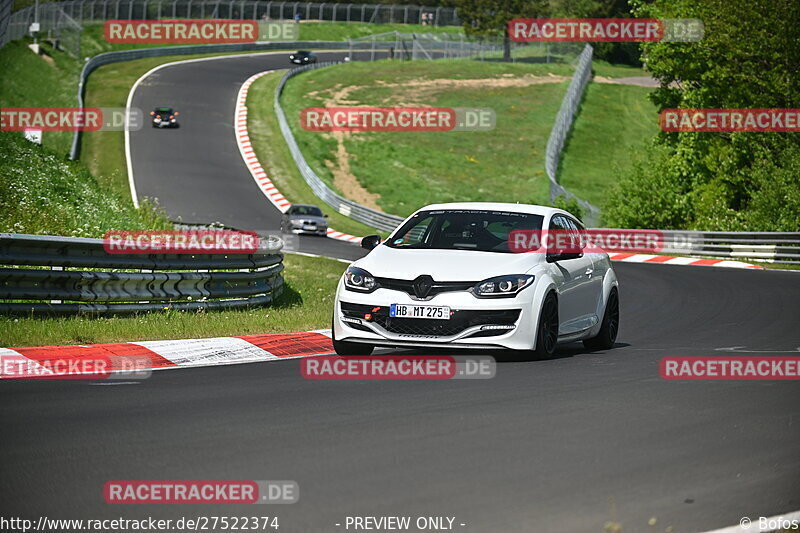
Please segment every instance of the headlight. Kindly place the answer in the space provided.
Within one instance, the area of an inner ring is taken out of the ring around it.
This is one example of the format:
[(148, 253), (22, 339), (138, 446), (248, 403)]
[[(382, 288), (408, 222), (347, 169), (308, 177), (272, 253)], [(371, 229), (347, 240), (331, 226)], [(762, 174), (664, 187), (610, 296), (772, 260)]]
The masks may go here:
[(378, 283), (372, 275), (363, 269), (355, 267), (349, 267), (344, 275), (346, 289), (359, 292), (371, 292), (378, 288)]
[(170, 122), (172, 123), (176, 123), (176, 119), (171, 119)]
[(301, 220), (290, 220), (291, 225), (294, 226), (299, 227), (303, 226), (303, 221)]
[(520, 275), (512, 275), (500, 276), (487, 279), (476, 284), (473, 288), (473, 293), (476, 297), (483, 298), (508, 298), (516, 296), (519, 292), (533, 283), (534, 277), (533, 275), (518, 274)]

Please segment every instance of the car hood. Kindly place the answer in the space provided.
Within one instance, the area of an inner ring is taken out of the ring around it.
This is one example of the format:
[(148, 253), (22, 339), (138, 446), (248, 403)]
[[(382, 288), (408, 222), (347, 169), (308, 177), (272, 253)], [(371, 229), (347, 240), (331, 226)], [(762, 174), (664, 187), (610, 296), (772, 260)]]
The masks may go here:
[(490, 277), (508, 274), (525, 274), (535, 265), (543, 260), (543, 254), (530, 253), (522, 254), (486, 252), (463, 250), (431, 250), (397, 249), (380, 245), (363, 258), (355, 262), (354, 266), (365, 269), (374, 276), (410, 280), (425, 274), (432, 276), (435, 281), (479, 281)]

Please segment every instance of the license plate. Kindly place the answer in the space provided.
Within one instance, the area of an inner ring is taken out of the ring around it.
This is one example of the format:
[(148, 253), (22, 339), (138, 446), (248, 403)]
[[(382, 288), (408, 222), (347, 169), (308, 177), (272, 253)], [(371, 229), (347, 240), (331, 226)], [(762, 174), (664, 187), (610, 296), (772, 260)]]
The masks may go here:
[(446, 306), (433, 306), (417, 305), (395, 304), (390, 304), (389, 317), (406, 318), (431, 319), (450, 320), (450, 308)]
[(305, 225), (304, 228), (304, 230), (307, 230), (316, 231), (316, 226), (309, 225)]

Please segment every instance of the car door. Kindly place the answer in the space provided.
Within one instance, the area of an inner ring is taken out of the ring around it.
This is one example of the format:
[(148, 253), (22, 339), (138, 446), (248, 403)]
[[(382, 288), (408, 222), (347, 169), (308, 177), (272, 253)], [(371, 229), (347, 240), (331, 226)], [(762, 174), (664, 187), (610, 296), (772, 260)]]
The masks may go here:
[[(572, 325), (575, 332), (592, 327), (599, 320), (596, 314), (602, 290), (602, 269), (598, 262), (598, 256), (589, 249), (584, 248), (583, 257), (574, 261), (577, 268), (575, 284), (576, 320)], [(570, 217), (565, 217), (568, 224), (576, 239), (581, 243), (581, 232), (585, 231), (581, 223)]]
[[(588, 297), (591, 291), (591, 285), (590, 280), (593, 273), (593, 260), (585, 254), (581, 253), (579, 257), (568, 259), (548, 260), (553, 266), (553, 273), (559, 285), (559, 335), (567, 335), (578, 332), (588, 327)], [(557, 214), (552, 217), (549, 229), (551, 239), (560, 234), (573, 234), (578, 237), (577, 230), (564, 215)]]

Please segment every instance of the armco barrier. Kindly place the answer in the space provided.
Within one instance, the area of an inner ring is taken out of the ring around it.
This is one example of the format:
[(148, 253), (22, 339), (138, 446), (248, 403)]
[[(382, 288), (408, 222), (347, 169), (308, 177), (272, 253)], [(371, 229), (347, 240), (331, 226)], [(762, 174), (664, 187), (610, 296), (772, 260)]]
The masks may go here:
[(737, 259), (748, 259), (783, 264), (800, 263), (800, 232), (713, 232), (670, 230), (663, 230), (663, 248), (660, 253), (668, 253)]
[(281, 294), (283, 286), (283, 265), (282, 242), (270, 239), (258, 254), (110, 254), (105, 251), (102, 239), (92, 239), (1, 233), (0, 238), (0, 309), (2, 313), (27, 314), (72, 314), (77, 313), (122, 314), (165, 309), (186, 310), (233, 309), (267, 305)]
[(546, 146), (545, 162), (546, 170), (550, 183), (550, 198), (552, 202), (560, 196), (576, 200), (585, 212), (583, 219), (588, 225), (597, 225), (600, 221), (600, 210), (592, 204), (579, 198), (558, 183), (557, 174), (561, 152), (582, 98), (586, 86), (591, 76), (591, 70), (593, 51), (591, 45), (587, 44), (578, 58), (576, 69), (570, 84), (563, 100)]

